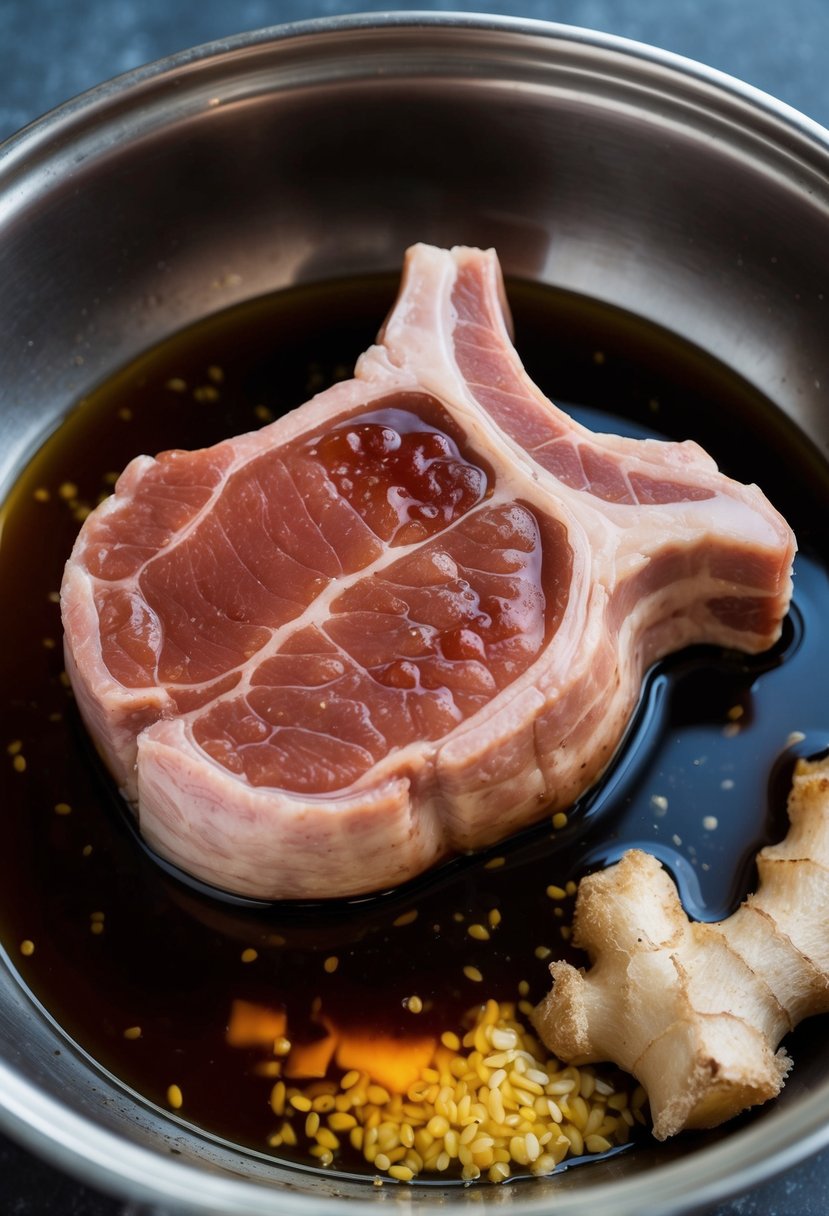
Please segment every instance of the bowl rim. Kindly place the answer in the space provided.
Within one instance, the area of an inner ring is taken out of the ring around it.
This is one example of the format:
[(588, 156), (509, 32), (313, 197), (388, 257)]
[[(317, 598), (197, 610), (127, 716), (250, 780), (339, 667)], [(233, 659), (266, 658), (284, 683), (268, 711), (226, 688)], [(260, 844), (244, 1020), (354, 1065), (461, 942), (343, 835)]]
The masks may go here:
[(829, 129), (782, 100), (730, 74), (683, 55), (625, 36), (561, 22), (507, 15), (448, 10), (413, 10), (362, 12), (304, 19), (260, 28), (209, 41), (173, 53), (114, 76), (70, 98), (32, 120), (0, 142), (0, 176), (23, 146), (28, 154), (32, 146), (51, 138), (60, 126), (86, 114), (89, 110), (155, 79), (220, 56), (313, 35), (364, 30), (406, 28), (451, 28), (533, 35), (621, 54), (712, 86), (735, 99), (743, 101), (817, 143), (824, 152), (829, 148)]
[[(479, 31), (531, 36), (616, 54), (655, 67), (745, 105), (810, 143), (829, 166), (829, 130), (759, 88), (690, 58), (618, 35), (545, 20), (468, 12), (407, 10), (322, 17), (266, 27), (218, 39), (169, 55), (112, 78), (59, 105), (0, 143), (0, 198), (5, 188), (4, 176), (16, 163), (59, 137), (63, 140), (97, 108), (103, 108), (149, 83), (216, 58), (295, 39), (357, 31), (406, 29)], [(309, 1193), (296, 1193), (244, 1179), (223, 1178), (129, 1141), (99, 1127), (37, 1087), (4, 1061), (0, 1061), (0, 1128), (29, 1149), (92, 1186), (141, 1202), (159, 1203), (192, 1213), (273, 1214), (277, 1195), (281, 1216), (315, 1216), (323, 1205), (341, 1202), (355, 1216), (376, 1216), (376, 1199), (333, 1200)], [(608, 1183), (590, 1184), (554, 1197), (560, 1216), (590, 1211), (596, 1216), (672, 1216), (713, 1203), (757, 1185), (829, 1144), (826, 1086), (800, 1099), (794, 1111), (771, 1113), (775, 1126), (774, 1150), (770, 1151), (769, 1121), (742, 1128), (720, 1142), (659, 1167), (659, 1194), (648, 1172)], [(539, 1216), (549, 1208), (550, 1191), (520, 1196), (513, 1205), (519, 1216)], [(426, 1216), (437, 1216), (446, 1203), (432, 1201), (422, 1191), (416, 1206)], [(0, 957), (14, 974), (9, 958), (0, 946)], [(411, 1204), (404, 1187), (398, 1198)], [(706, 1166), (701, 1178), (700, 1153)]]

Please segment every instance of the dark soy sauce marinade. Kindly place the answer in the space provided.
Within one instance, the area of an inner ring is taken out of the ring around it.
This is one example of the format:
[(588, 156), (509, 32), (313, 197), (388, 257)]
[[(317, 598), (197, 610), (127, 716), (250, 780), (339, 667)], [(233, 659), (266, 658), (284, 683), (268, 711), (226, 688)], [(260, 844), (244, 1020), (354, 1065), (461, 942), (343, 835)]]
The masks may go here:
[[(670, 867), (691, 914), (712, 920), (729, 913), (753, 881), (752, 856), (762, 843), (783, 833), (786, 787), (795, 755), (819, 752), (829, 741), (824, 673), (829, 669), (827, 542), (820, 529), (829, 499), (829, 476), (817, 456), (756, 392), (679, 340), (620, 312), (550, 289), (513, 282), (510, 289), (519, 352), (542, 389), (595, 428), (700, 440), (731, 476), (759, 483), (795, 528), (800, 541), (793, 612), (775, 650), (754, 658), (703, 648), (674, 657), (650, 673), (625, 744), (606, 778), (575, 807), (564, 830), (554, 831), (549, 820), (485, 853), (453, 860), (407, 887), (344, 904), (259, 906), (217, 896), (173, 875), (144, 850), (84, 733), (64, 681), (57, 589), (83, 511), (110, 490), (114, 475), (136, 454), (206, 445), (264, 423), (350, 371), (355, 358), (373, 339), (397, 287), (385, 277), (292, 290), (233, 309), (176, 336), (112, 378), (75, 410), (25, 470), (5, 507), (0, 552), (2, 664), (0, 922), (3, 942), (22, 978), (73, 1040), (135, 1090), (163, 1106), (171, 1083), (185, 1094), (181, 1116), (212, 1133), (264, 1151), (276, 1123), (267, 1101), (272, 1082), (253, 1071), (261, 1053), (227, 1047), (224, 1034), (233, 998), (287, 1007), (291, 1036), (301, 1037), (316, 999), (342, 1024), (416, 1033), (460, 1028), (463, 1013), (486, 997), (513, 1001), (524, 979), (535, 1002), (548, 987), (547, 965), (535, 948), (565, 956), (569, 901), (560, 916), (545, 890), (614, 859), (632, 842), (651, 849)], [(466, 930), (496, 907), (503, 918), (489, 941), (475, 941)], [(342, 1167), (372, 1172), (346, 1149)], [(416, 993), (425, 1007), (415, 1016), (403, 1002)], [(483, 983), (465, 978), (464, 966), (478, 967)], [(417, 919), (397, 927), (394, 921), (417, 909)]]

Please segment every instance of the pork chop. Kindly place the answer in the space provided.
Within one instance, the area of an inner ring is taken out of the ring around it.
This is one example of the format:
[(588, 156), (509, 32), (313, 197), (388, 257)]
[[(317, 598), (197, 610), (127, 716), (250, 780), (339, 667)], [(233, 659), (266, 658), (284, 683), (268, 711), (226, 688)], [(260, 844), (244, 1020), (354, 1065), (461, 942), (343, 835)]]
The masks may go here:
[(417, 246), (408, 251), (400, 293), (375, 345), (361, 356), (354, 375), (268, 426), (199, 451), (136, 457), (118, 480), (114, 494), (85, 521), (66, 568), (61, 595), (67, 668), (85, 723), (153, 849), (194, 876), (236, 893), (265, 898), (349, 896), (399, 884), (451, 853), (486, 846), (575, 799), (600, 776), (617, 746), (637, 700), (644, 669), (666, 653), (699, 641), (760, 652), (777, 639), (791, 594), (792, 532), (759, 489), (727, 479), (698, 445), (593, 434), (551, 404), (526, 375), (511, 342), (502, 278), (495, 252)]

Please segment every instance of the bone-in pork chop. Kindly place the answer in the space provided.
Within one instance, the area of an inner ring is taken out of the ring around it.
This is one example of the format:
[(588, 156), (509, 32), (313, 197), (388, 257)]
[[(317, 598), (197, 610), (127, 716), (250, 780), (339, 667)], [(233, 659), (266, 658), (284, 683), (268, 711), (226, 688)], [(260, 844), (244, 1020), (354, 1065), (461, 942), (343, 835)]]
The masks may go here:
[(398, 884), (450, 853), (490, 844), (579, 796), (607, 766), (636, 702), (643, 672), (655, 659), (690, 643), (709, 642), (756, 653), (774, 643), (789, 603), (794, 537), (758, 488), (729, 481), (697, 445), (592, 434), (552, 405), (526, 375), (510, 340), (502, 280), (494, 252), (417, 246), (408, 252), (400, 294), (376, 344), (360, 358), (353, 380), (338, 384), (267, 427), (204, 450), (135, 458), (120, 478), (113, 496), (86, 519), (68, 564), (62, 590), (67, 667), (84, 720), (153, 849), (188, 872), (227, 890), (264, 898), (345, 896)]

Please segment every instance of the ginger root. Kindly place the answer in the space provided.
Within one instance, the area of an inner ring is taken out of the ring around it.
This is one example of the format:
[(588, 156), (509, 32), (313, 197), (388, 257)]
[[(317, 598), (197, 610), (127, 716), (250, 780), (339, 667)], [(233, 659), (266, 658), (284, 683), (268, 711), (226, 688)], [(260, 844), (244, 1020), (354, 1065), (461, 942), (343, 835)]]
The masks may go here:
[(829, 1010), (829, 758), (797, 764), (788, 803), (790, 830), (783, 841), (758, 853), (759, 888), (730, 918), (714, 924), (688, 922), (674, 884), (655, 857), (632, 849), (615, 865), (581, 880), (574, 919), (574, 943), (588, 952), (592, 965), (585, 973), (564, 962), (552, 963), (553, 990), (534, 1011), (533, 1020), (541, 1039), (560, 1059), (576, 1064), (611, 1060), (637, 1078), (649, 1096), (655, 1136), (662, 1141), (684, 1129), (714, 1127), (744, 1110), (778, 1095), (792, 1062), (777, 1044), (802, 1018)]

